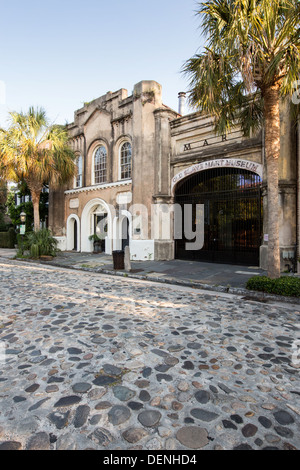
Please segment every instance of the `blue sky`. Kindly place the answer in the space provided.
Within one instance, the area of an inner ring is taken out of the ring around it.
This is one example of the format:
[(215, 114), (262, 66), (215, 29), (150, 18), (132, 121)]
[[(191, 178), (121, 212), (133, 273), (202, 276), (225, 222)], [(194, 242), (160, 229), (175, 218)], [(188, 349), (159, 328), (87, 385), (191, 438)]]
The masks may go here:
[(84, 101), (90, 101), (110, 91), (126, 88), (131, 95), (134, 84), (142, 80), (156, 80), (163, 86), (163, 102), (174, 109), (178, 108), (178, 92), (187, 90), (188, 85), (187, 80), (180, 72), (183, 63), (197, 52), (203, 43), (199, 28), (199, 19), (195, 15), (197, 0), (104, 0), (42, 0), (15, 0), (1, 5), (1, 21), (0, 36), (1, 44), (0, 85), (5, 84), (5, 103), (0, 98), (0, 125), (5, 127), (8, 111), (26, 111), (30, 105), (44, 107), (51, 120), (62, 124), (73, 121), (74, 111), (82, 106)]

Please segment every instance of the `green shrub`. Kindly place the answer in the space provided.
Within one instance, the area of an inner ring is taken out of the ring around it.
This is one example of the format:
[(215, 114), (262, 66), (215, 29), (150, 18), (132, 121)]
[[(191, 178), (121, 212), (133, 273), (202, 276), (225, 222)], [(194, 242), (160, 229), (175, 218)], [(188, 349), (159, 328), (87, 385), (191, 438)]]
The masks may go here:
[(21, 235), (19, 232), (16, 236), (17, 242), (18, 251), (17, 252), (17, 257), (22, 257), (24, 256), (24, 252), (26, 252), (30, 250), (30, 247), (27, 241), (27, 235)]
[(8, 232), (0, 232), (0, 248), (8, 248), (9, 240)]
[(36, 244), (32, 244), (30, 248), (30, 254), (32, 258), (38, 258), (39, 256), (39, 246)]
[(286, 296), (300, 297), (300, 278), (289, 276), (283, 276), (277, 279), (271, 279), (266, 276), (254, 276), (248, 280), (246, 285), (247, 289), (252, 290), (260, 291), (268, 293)]
[(16, 236), (15, 232), (13, 228), (11, 228), (6, 232), (0, 232), (0, 248), (14, 248), (16, 241)]
[(275, 293), (279, 295), (290, 296), (300, 297), (300, 280), (299, 278), (286, 276), (275, 280), (274, 284), (273, 293)]
[[(49, 229), (43, 228), (41, 230), (27, 234), (26, 239), (26, 247), (30, 250), (33, 245), (37, 245), (38, 249), (38, 256), (44, 256), (42, 255), (52, 256), (56, 256), (59, 250), (57, 247), (58, 241), (53, 237), (51, 232)], [(35, 246), (34, 250), (35, 256), (37, 253), (37, 249)]]
[(8, 231), (9, 240), (10, 248), (14, 248), (16, 244), (17, 241), (15, 229), (12, 227), (10, 227)]
[(51, 231), (45, 228), (38, 231), (26, 233), (24, 236), (17, 234), (18, 253), (17, 257), (23, 256), (25, 252), (29, 252), (29, 256), (32, 256), (33, 258), (37, 258), (44, 255), (51, 256), (56, 256), (59, 250), (57, 247), (58, 242), (52, 235)]
[(273, 280), (265, 276), (254, 276), (248, 280), (247, 285), (246, 283), (246, 288), (250, 290), (254, 290), (268, 292), (272, 289), (273, 284)]

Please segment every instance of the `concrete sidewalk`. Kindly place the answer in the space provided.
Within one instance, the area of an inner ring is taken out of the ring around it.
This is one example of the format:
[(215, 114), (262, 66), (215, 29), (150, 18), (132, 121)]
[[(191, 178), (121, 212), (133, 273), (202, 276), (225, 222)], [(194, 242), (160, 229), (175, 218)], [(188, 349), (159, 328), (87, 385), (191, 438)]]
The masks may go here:
[[(131, 270), (114, 270), (113, 263), (113, 259), (111, 255), (103, 254), (68, 252), (60, 252), (57, 257), (50, 260), (25, 260), (34, 263), (40, 263), (64, 268), (80, 270), (144, 280), (191, 287), (219, 292), (231, 293), (245, 296), (249, 299), (257, 300), (265, 302), (269, 300), (273, 301), (300, 304), (300, 299), (293, 297), (286, 297), (273, 295), (260, 292), (250, 291), (246, 289), (246, 283), (252, 276), (259, 275), (267, 275), (265, 271), (256, 266), (244, 266), (182, 260), (160, 261), (131, 261)], [(10, 249), (0, 249), (0, 257), (11, 259), (15, 258), (16, 250)]]
[[(165, 282), (182, 282), (190, 284), (199, 284), (199, 286), (209, 286), (213, 288), (218, 288), (226, 290), (230, 288), (245, 288), (247, 280), (251, 277), (258, 274), (265, 274), (265, 272), (257, 267), (249, 267), (233, 265), (179, 260), (163, 261), (131, 261), (131, 271), (115, 271), (113, 268), (113, 260), (111, 255), (101, 254), (69, 252), (60, 252), (57, 257), (50, 261), (42, 261), (48, 264), (62, 267), (79, 269), (133, 277), (147, 279), (159, 280)], [(16, 254), (16, 250), (0, 249), (0, 257), (3, 257), (12, 259)]]
[(245, 287), (247, 280), (254, 275), (265, 273), (257, 267), (249, 267), (233, 265), (199, 262), (179, 260), (163, 261), (131, 261), (131, 271), (126, 272), (125, 270), (115, 271), (113, 268), (113, 261), (112, 256), (104, 254), (78, 253), (62, 252), (51, 263), (57, 264), (67, 267), (85, 268), (97, 271), (104, 270), (113, 274), (134, 275), (135, 277), (152, 278), (163, 280), (176, 281), (180, 280), (192, 283), (206, 284), (211, 286), (238, 287)]

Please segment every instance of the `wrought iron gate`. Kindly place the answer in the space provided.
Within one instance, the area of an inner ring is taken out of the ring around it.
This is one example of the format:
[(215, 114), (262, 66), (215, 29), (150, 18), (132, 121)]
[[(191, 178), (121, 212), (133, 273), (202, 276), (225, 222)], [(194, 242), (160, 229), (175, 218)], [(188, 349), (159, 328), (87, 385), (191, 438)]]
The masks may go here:
[[(256, 174), (249, 171), (232, 168), (216, 168), (200, 172), (186, 179), (178, 185), (175, 195), (175, 203), (180, 204), (182, 209), (181, 216), (183, 217), (185, 204), (192, 204), (195, 213), (196, 204), (204, 204), (204, 247), (200, 250), (186, 250), (185, 243), (192, 240), (186, 240), (184, 236), (175, 242), (176, 252), (176, 258), (194, 260), (247, 265), (259, 265), (259, 248), (261, 244), (262, 228), (262, 213), (261, 178)], [(195, 230), (195, 220), (193, 220), (193, 230)]]

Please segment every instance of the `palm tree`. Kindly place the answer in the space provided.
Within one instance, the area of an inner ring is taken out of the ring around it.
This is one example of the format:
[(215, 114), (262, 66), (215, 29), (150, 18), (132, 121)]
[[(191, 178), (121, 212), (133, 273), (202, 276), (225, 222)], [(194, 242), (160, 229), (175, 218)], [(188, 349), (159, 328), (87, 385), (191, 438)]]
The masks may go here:
[(250, 131), (263, 125), (265, 137), (265, 150), (267, 173), (268, 201), (268, 275), (272, 278), (280, 277), (279, 222), (278, 164), (280, 152), (280, 119), (279, 108), (281, 99), (295, 92), (295, 84), (299, 77), (300, 69), (300, 11), (299, 0), (209, 0), (199, 4), (198, 14), (201, 19), (201, 24), (207, 43), (203, 52), (186, 61), (183, 67), (183, 73), (189, 77), (190, 83), (189, 101), (200, 110), (210, 113), (214, 118), (216, 132), (224, 134), (234, 125), (240, 125), (246, 136)]
[(26, 181), (31, 194), (34, 211), (34, 231), (39, 230), (40, 226), (39, 204), (40, 200), (40, 195), (44, 184), (49, 184), (54, 188), (70, 180), (76, 173), (75, 157), (68, 145), (68, 134), (65, 127), (56, 125), (50, 125), (47, 119), (44, 109), (40, 108), (35, 109), (31, 107), (27, 113), (10, 112), (10, 124), (7, 130), (0, 129), (0, 173), (9, 181)]

